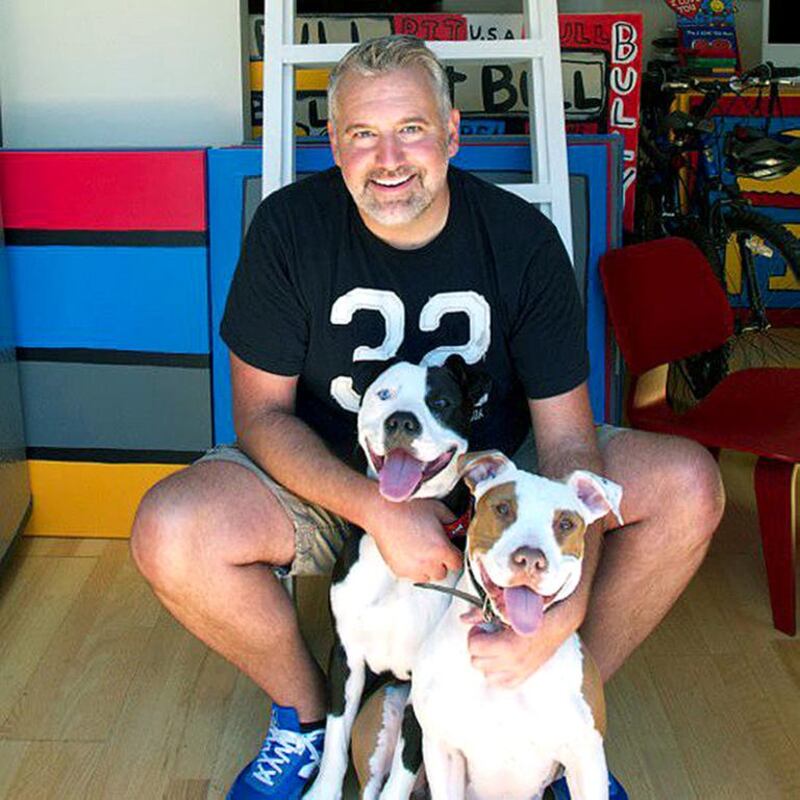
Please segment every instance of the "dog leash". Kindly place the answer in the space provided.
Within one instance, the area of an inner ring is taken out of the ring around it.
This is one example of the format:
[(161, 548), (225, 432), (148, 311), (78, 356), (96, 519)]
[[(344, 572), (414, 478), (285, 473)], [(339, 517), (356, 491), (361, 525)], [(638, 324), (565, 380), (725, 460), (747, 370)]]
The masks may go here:
[(419, 588), (430, 589), (459, 598), (481, 609), (485, 622), (490, 623), (505, 625), (492, 608), (490, 598), (477, 581), (474, 575), (468, 555), (465, 554), (466, 567), (474, 589), (477, 593), (477, 596), (449, 587), (427, 582), (415, 582), (414, 586)]
[(490, 623), (499, 624), (506, 627), (500, 618), (495, 612), (492, 606), (489, 596), (476, 578), (473, 571), (471, 561), (468, 554), (465, 552), (465, 560), (468, 574), (480, 601), (485, 623)]
[(480, 598), (450, 587), (440, 585), (432, 583), (422, 582), (415, 582), (413, 585), (418, 588), (430, 589), (456, 597), (465, 601), (479, 608), (483, 609), (485, 604)]
[[(468, 554), (464, 552), (466, 567), (476, 595), (471, 595), (454, 588), (428, 582), (414, 582), (414, 587), (429, 589), (456, 597), (481, 609), (485, 622), (499, 624), (505, 626), (493, 609), (489, 597), (475, 577)], [(473, 503), (470, 502), (465, 512), (455, 521), (443, 525), (446, 534), (452, 540), (461, 536), (465, 536), (471, 520), (473, 511)]]

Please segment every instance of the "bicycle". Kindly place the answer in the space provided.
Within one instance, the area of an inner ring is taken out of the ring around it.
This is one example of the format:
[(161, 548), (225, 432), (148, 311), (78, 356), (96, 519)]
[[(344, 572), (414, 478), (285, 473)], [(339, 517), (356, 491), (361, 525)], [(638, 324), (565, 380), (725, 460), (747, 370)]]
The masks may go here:
[[(738, 188), (737, 179), (743, 176), (767, 180), (785, 176), (800, 165), (800, 138), (769, 132), (773, 108), (779, 98), (778, 88), (800, 76), (800, 69), (779, 68), (766, 64), (729, 79), (708, 78), (702, 71), (652, 65), (644, 75), (636, 206), (636, 236), (642, 240), (675, 235), (691, 239), (699, 246), (732, 299), (736, 320), (736, 335), (724, 348), (693, 357), (677, 364), (669, 386), (673, 403), (690, 404), (707, 395), (726, 374), (740, 367), (800, 365), (800, 314), (793, 320), (789, 309), (770, 308), (765, 296), (770, 276), (783, 275), (800, 280), (800, 243), (787, 228), (754, 209)], [(770, 108), (762, 127), (742, 126), (722, 133), (713, 116), (724, 94), (739, 96), (752, 87), (769, 90)], [(686, 111), (673, 109), (674, 97), (685, 91), (695, 91), (701, 100)], [(681, 398), (681, 384), (688, 388), (688, 396)], [(800, 283), (794, 303), (800, 308)]]

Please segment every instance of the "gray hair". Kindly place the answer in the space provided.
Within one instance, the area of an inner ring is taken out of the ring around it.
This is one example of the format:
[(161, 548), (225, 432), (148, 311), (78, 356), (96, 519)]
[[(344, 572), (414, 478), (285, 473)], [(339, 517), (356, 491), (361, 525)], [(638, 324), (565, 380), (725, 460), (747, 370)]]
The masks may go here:
[(336, 93), (341, 78), (351, 72), (367, 77), (373, 77), (409, 67), (419, 66), (427, 72), (431, 79), (443, 121), (447, 120), (452, 108), (447, 73), (443, 65), (421, 39), (410, 35), (394, 34), (368, 40), (352, 48), (335, 66), (330, 73), (327, 93), (328, 115), (333, 122), (336, 110)]

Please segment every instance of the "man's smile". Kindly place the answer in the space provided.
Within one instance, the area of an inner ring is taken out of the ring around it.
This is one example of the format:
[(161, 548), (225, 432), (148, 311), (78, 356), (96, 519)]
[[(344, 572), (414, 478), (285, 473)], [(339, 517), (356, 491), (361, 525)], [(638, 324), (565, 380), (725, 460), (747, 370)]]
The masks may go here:
[(368, 183), (372, 186), (377, 187), (378, 191), (390, 193), (408, 187), (416, 176), (415, 174), (395, 177), (371, 178)]

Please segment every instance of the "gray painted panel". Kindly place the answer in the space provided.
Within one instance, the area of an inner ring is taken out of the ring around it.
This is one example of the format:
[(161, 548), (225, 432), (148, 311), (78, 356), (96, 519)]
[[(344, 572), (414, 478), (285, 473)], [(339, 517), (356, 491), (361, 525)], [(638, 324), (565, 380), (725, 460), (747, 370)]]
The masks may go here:
[(586, 176), (570, 176), (570, 192), (571, 210), (573, 233), (573, 262), (581, 298), (585, 305), (586, 299), (586, 290), (589, 228), (590, 223), (589, 214), (588, 182)]
[(170, 367), (66, 363), (21, 362), (19, 366), (28, 447), (98, 448), (174, 450), (203, 450), (211, 446), (210, 371), (206, 369)]
[(18, 371), (18, 367), (13, 350), (0, 350), (0, 463), (25, 460), (25, 449), (22, 412)]
[(257, 208), (261, 201), (262, 183), (261, 177), (246, 177), (244, 184), (244, 199), (242, 235), (243, 239)]

